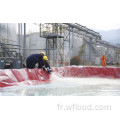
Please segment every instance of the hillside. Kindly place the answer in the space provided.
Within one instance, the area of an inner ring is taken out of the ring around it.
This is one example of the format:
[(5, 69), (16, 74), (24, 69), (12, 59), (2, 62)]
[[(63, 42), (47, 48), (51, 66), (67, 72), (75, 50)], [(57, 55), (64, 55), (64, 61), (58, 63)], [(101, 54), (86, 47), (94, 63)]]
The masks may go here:
[(116, 29), (116, 30), (102, 31), (104, 30), (95, 30), (95, 31), (99, 32), (102, 37), (102, 41), (103, 40), (107, 41), (115, 45), (118, 44), (120, 44), (120, 29)]

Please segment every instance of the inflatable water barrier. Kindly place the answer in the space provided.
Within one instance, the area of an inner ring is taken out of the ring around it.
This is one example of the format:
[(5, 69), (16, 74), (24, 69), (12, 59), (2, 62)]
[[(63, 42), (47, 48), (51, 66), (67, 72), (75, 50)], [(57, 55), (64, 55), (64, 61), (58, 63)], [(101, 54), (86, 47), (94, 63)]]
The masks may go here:
[[(25, 69), (8, 69), (0, 70), (0, 87), (15, 86), (29, 85), (40, 84), (42, 83), (51, 81), (50, 76), (53, 75), (46, 72), (41, 69), (29, 69), (23, 68)], [(120, 78), (120, 68), (112, 67), (84, 67), (78, 66), (80, 67), (74, 66), (70, 66), (68, 67), (56, 67), (52, 68), (52, 73), (57, 74), (63, 77), (88, 77), (105, 78)]]
[(54, 68), (53, 71), (57, 73), (58, 73), (64, 77), (91, 77), (106, 78), (120, 78), (120, 68), (118, 67), (82, 67), (72, 66), (70, 67), (66, 67)]
[(14, 86), (29, 85), (39, 84), (44, 82), (48, 82), (50, 77), (50, 73), (49, 75), (46, 71), (44, 71), (41, 69), (3, 69), (5, 70), (0, 70), (0, 87)]

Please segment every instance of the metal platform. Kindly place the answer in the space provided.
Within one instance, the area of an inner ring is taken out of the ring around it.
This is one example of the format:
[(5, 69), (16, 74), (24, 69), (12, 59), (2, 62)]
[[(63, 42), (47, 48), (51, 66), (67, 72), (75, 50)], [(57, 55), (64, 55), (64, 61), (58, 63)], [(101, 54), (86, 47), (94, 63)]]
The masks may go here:
[(64, 38), (64, 36), (60, 35), (55, 35), (51, 34), (51, 35), (44, 36), (40, 36), (47, 39), (60, 38)]

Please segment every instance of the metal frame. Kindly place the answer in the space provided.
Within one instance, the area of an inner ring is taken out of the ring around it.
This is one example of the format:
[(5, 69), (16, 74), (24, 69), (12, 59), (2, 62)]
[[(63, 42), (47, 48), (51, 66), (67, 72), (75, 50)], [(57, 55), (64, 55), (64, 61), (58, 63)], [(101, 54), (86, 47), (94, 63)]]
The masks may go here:
[[(20, 23), (18, 23), (18, 45), (10, 44), (10, 41), (14, 41), (13, 40), (9, 40), (8, 37), (8, 23), (7, 26), (7, 39), (3, 37), (0, 33), (0, 50), (1, 48), (0, 57), (0, 68), (3, 69), (5, 68), (5, 65), (11, 65), (11, 62), (13, 66), (9, 66), (9, 68), (14, 68), (19, 69), (17, 68), (22, 68), (22, 56), (20, 54), (20, 47), (21, 49), (20, 40), (22, 39), (20, 39), (22, 32), (22, 28), (20, 28)], [(18, 52), (16, 51), (17, 49), (18, 51)], [(20, 32), (21, 29), (21, 34)], [(2, 62), (3, 61), (5, 62)]]
[[(99, 53), (99, 52), (96, 47), (98, 45), (100, 45), (108, 48), (110, 47), (115, 50), (116, 55), (115, 53), (114, 60), (117, 55), (117, 60), (119, 63), (119, 57), (120, 53), (116, 51), (120, 50), (120, 48), (113, 45), (105, 41), (101, 40), (101, 36), (99, 33), (89, 29), (77, 23), (45, 23), (47, 24), (42, 24), (38, 25), (40, 26), (40, 37), (46, 38), (46, 48), (44, 49), (46, 52), (47, 57), (48, 55), (49, 60), (53, 60), (52, 61), (53, 66), (57, 66), (57, 67), (61, 66), (70, 65), (70, 61), (71, 53), (73, 48), (74, 40), (74, 36), (75, 34), (79, 35), (83, 35), (83, 49), (86, 49), (86, 44), (87, 44), (93, 48), (97, 57)], [(21, 60), (21, 64), (23, 59), (20, 54), (22, 49), (23, 51), (23, 58), (25, 58), (25, 53), (26, 47), (25, 49), (26, 43), (26, 25), (24, 22), (24, 28), (22, 28), (23, 23), (18, 23), (18, 45), (15, 45), (8, 43), (9, 40), (7, 35), (7, 39), (6, 40), (1, 34), (0, 38), (1, 54), (1, 59), (5, 58), (5, 61)], [(24, 29), (23, 50), (22, 48), (21, 50), (21, 45), (20, 41), (22, 40), (22, 29)], [(69, 51), (67, 55), (65, 57), (65, 53), (64, 49), (66, 44), (68, 45), (68, 49)], [(18, 53), (19, 55), (17, 56), (13, 53)], [(1, 42), (3, 41), (2, 39), (4, 38), (5, 39), (3, 40), (8, 42)], [(69, 59), (69, 61), (66, 61), (67, 56)], [(32, 50), (36, 50), (37, 49), (30, 49)], [(45, 30), (44, 28), (43, 30), (44, 26), (45, 25)], [(90, 61), (90, 57), (89, 55), (89, 59)], [(18, 52), (15, 51), (18, 50)], [(68, 64), (65, 63), (68, 62)], [(8, 24), (7, 27), (8, 29)], [(37, 50), (42, 50), (40, 49)], [(93, 40), (94, 38), (94, 42)]]
[(48, 23), (46, 25), (45, 23), (46, 29), (44, 28), (42, 24), (40, 24), (40, 37), (42, 37), (46, 38), (46, 55), (48, 56), (49, 62), (50, 60), (54, 61), (52, 63), (53, 65), (51, 66), (55, 66), (59, 67), (61, 64), (62, 63), (63, 65), (64, 61), (64, 52), (63, 48), (64, 50), (63, 44), (64, 46), (64, 37), (63, 35), (60, 27), (62, 27), (57, 23), (51, 23), (53, 24)]
[[(87, 43), (93, 48), (96, 54), (96, 56), (98, 56), (97, 53), (100, 51), (97, 51), (96, 44), (99, 44), (105, 46), (103, 45), (108, 45), (113, 47), (115, 47), (111, 45), (107, 42), (101, 40), (101, 35), (99, 33), (89, 29), (84, 26), (81, 25), (76, 23), (75, 24), (71, 23), (62, 23), (61, 26), (64, 25), (65, 32), (63, 36), (60, 35), (58, 31), (59, 31), (58, 29), (59, 23), (47, 23), (46, 25), (45, 23), (46, 29), (45, 31), (45, 28), (43, 32), (42, 28), (43, 30), (42, 26), (43, 27), (41, 23), (40, 26), (40, 37), (42, 37), (46, 38), (46, 55), (50, 58), (48, 59), (52, 59), (50, 57), (50, 52), (51, 54), (50, 50), (54, 51), (53, 52), (53, 58), (52, 56), (53, 64), (54, 67), (56, 62), (59, 63), (57, 66), (60, 66), (59, 57), (62, 59), (63, 67), (66, 62), (64, 57), (69, 57), (69, 60), (70, 60), (71, 52), (71, 51), (73, 47), (74, 39), (74, 35), (75, 33), (81, 35), (85, 36), (84, 37), (84, 42), (83, 40), (84, 46), (86, 46)], [(69, 50), (69, 54), (68, 52), (67, 56), (64, 55), (64, 49), (66, 41), (68, 44)], [(60, 47), (59, 43), (61, 40), (62, 42), (62, 43)], [(53, 30), (52, 27), (53, 29), (56, 25), (56, 30)], [(62, 54), (60, 48), (61, 47), (63, 51)], [(45, 34), (46, 32), (46, 35), (42, 35), (44, 31)], [(95, 39), (95, 41), (92, 41), (92, 39)], [(52, 31), (47, 31), (48, 29)], [(69, 61), (69, 64), (67, 65), (70, 65), (70, 61)], [(85, 50), (86, 47), (85, 47), (84, 47)], [(51, 27), (48, 26), (50, 25)], [(55, 53), (56, 51), (56, 55)], [(87, 39), (88, 38), (90, 39)]]

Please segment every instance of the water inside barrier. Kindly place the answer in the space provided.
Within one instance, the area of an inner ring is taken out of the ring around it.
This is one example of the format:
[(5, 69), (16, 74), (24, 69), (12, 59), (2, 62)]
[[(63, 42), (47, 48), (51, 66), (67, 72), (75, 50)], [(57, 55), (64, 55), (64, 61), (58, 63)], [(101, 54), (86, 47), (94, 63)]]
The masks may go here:
[(51, 81), (49, 83), (45, 83), (37, 85), (18, 86), (7, 87), (3, 88), (0, 89), (0, 96), (119, 96), (120, 94), (120, 79), (116, 79), (98, 78), (64, 78), (60, 76), (55, 74), (56, 73), (52, 73), (51, 77)]

